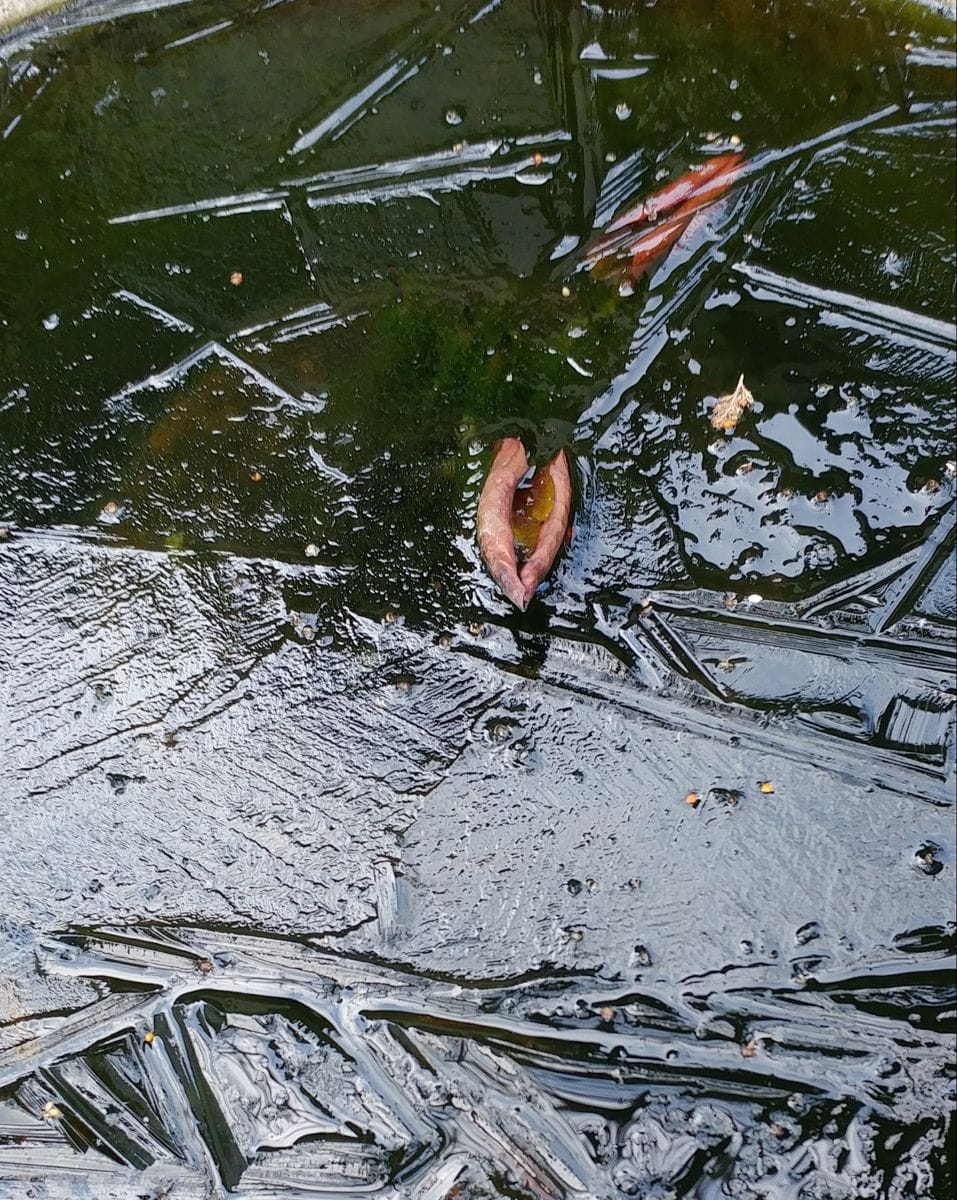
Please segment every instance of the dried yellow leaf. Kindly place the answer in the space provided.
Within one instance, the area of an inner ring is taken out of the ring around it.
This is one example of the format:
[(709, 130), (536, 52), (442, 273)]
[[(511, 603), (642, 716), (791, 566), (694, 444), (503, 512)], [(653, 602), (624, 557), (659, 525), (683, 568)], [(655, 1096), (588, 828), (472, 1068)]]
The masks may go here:
[(698, 794), (692, 791), (687, 794), (684, 801), (691, 807), (697, 807), (700, 802), (700, 798)]
[(518, 489), (514, 495), (511, 522), (513, 536), (519, 547), (530, 556), (536, 548), (541, 527), (550, 515), (555, 503), (555, 491), (554, 482), (547, 467), (542, 467), (533, 477), (530, 486)]
[(712, 411), (710, 419), (712, 427), (720, 430), (729, 431), (734, 429), (747, 407), (753, 403), (754, 397), (744, 383), (744, 375), (742, 374), (733, 392), (718, 398)]
[(760, 791), (764, 794), (773, 794), (775, 790), (773, 783), (770, 781), (760, 782)]

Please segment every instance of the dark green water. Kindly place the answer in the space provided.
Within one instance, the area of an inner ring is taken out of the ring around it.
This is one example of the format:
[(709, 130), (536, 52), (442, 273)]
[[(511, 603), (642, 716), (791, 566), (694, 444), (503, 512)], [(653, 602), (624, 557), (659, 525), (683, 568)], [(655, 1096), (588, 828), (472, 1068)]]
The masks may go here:
[[(0, 38), (0, 1094), (0, 1196), (51, 1200), (380, 1194), (394, 1200), (564, 1199), (934, 1200), (953, 1194), (954, 712), (955, 40), (952, 20), (924, 4), (721, 0), (631, 3), (198, 0), (140, 12), (135, 5), (81, 6)], [(573, 542), (527, 614), (514, 613), (493, 587), (474, 548), (475, 505), (496, 437), (518, 433), (538, 458), (569, 448), (576, 486)], [(615, 215), (709, 156), (741, 147), (749, 167), (649, 277), (621, 291), (579, 269), (584, 247)], [(743, 373), (756, 401), (731, 434), (714, 431), (708, 414)]]
[[(522, 431), (533, 450), (567, 439), (612, 493), (650, 501), (674, 529), (674, 556), (654, 562), (639, 547), (582, 578), (574, 563), (566, 592), (638, 592), (652, 582), (764, 588), (786, 599), (911, 545), (944, 502), (953, 430), (946, 325), (954, 319), (950, 69), (924, 61), (947, 53), (948, 22), (911, 5), (687, 3), (592, 11), (577, 5), (517, 4), (469, 25), (467, 7), (197, 4), (90, 27), (40, 43), (19, 75), (16, 57), (7, 66), (0, 245), (3, 303), (0, 518), (19, 525), (97, 524), (104, 505), (119, 506), (109, 531), (133, 542), (296, 558), (311, 543), (339, 574), (335, 595), (314, 598), (333, 626), (338, 602), (372, 613), (385, 606), (442, 623), (469, 600), (475, 564), (461, 554), (488, 445), (499, 430)], [(611, 213), (734, 136), (758, 167), (704, 234), (686, 239), (651, 281), (623, 300), (576, 272), (576, 249)], [(742, 370), (761, 406), (728, 445), (712, 449), (705, 400), (731, 388)], [(296, 312), (320, 303), (344, 320), (319, 333)], [(907, 351), (927, 336), (946, 342), (931, 361)], [(774, 273), (770, 290), (751, 282), (740, 266)], [(590, 539), (588, 510), (579, 517), (581, 543)]]

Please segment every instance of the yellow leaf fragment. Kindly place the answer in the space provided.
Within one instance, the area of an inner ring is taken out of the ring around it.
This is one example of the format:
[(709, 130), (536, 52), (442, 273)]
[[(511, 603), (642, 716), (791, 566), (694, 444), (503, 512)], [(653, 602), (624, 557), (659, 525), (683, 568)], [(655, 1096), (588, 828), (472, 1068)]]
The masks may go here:
[(723, 396), (717, 400), (711, 413), (710, 420), (712, 427), (719, 430), (729, 431), (734, 429), (746, 409), (753, 403), (754, 397), (744, 383), (744, 376), (742, 373), (733, 392)]
[(43, 1107), (42, 1114), (47, 1120), (54, 1120), (63, 1116), (62, 1110), (52, 1101), (48, 1101)]
[(536, 471), (529, 486), (516, 491), (513, 501), (511, 523), (513, 536), (518, 546), (530, 555), (536, 548), (541, 527), (550, 515), (555, 503), (555, 488), (553, 479), (547, 466)]
[(143, 1039), (146, 1046), (152, 1045), (155, 1040), (155, 1034), (151, 1029), (145, 1032)]
[(687, 794), (684, 801), (691, 807), (697, 807), (700, 802), (700, 797), (696, 792), (692, 791)]
[(773, 783), (770, 781), (762, 781), (759, 785), (761, 793), (767, 795), (774, 794), (775, 790)]

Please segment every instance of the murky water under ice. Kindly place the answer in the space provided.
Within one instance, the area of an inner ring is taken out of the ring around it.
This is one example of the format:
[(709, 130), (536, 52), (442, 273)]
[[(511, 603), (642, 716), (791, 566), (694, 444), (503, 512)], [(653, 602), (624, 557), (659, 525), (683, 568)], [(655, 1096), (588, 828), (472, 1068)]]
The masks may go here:
[[(83, 5), (0, 40), (0, 813), (0, 1196), (78, 1196), (712, 1197), (926, 1197), (952, 1194), (954, 872), (954, 41), (952, 21), (922, 5), (765, 3), (230, 3)], [(474, 508), (494, 439), (517, 432), (540, 457), (567, 445), (576, 465), (575, 537), (549, 583), (523, 616), (498, 597), (474, 550)], [(630, 296), (580, 271), (582, 247), (615, 213), (704, 158), (741, 144), (752, 169)], [(731, 436), (714, 432), (707, 413), (743, 372), (756, 401)]]

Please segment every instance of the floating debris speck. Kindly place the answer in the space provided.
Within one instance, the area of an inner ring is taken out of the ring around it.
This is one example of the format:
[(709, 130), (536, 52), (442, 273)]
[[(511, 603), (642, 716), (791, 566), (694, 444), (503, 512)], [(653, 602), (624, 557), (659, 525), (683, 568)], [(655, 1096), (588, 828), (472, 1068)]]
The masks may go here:
[(746, 409), (752, 404), (754, 399), (753, 395), (744, 383), (744, 377), (742, 373), (733, 392), (723, 396), (717, 400), (711, 413), (710, 420), (712, 427), (725, 431), (731, 431), (736, 427)]

